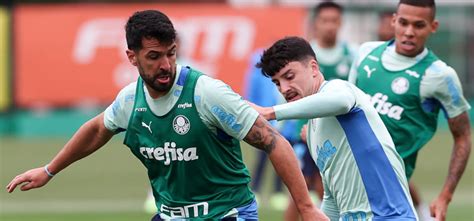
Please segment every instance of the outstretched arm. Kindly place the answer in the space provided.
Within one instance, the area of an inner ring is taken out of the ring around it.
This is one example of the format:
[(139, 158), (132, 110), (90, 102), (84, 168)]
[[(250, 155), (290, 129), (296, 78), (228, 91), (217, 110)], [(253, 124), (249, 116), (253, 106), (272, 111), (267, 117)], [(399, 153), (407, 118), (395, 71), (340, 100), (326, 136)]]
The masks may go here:
[[(48, 169), (51, 174), (56, 174), (74, 162), (89, 155), (101, 147), (110, 140), (114, 133), (105, 128), (103, 121), (103, 113), (102, 113), (84, 124), (66, 144), (63, 148), (53, 159), (48, 165)], [(15, 177), (7, 186), (7, 192), (13, 192), (18, 185), (25, 183), (20, 189), (24, 191), (35, 188), (43, 187), (52, 177), (47, 174), (45, 168), (40, 167), (25, 172)]]
[(304, 179), (297, 162), (297, 159), (289, 143), (273, 128), (270, 125), (263, 117), (259, 116), (250, 130), (244, 139), (247, 143), (260, 149), (267, 153), (276, 171), (288, 188), (297, 207), (304, 220), (328, 220), (328, 218), (319, 210), (315, 207), (310, 198)]
[(449, 171), (442, 190), (438, 197), (430, 204), (431, 215), (436, 218), (436, 220), (444, 221), (446, 216), (447, 208), (451, 200), (457, 185), (466, 167), (470, 155), (471, 147), (471, 134), (468, 113), (464, 112), (461, 114), (448, 120), (450, 130), (454, 139), (454, 144), (449, 166)]

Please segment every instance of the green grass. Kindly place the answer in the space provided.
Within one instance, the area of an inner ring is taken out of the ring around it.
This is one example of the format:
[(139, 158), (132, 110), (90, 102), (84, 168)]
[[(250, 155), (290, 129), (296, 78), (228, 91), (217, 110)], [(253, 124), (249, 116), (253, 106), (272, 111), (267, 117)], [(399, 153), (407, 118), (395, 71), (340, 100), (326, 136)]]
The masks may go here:
[[(137, 159), (132, 156), (127, 148), (121, 144), (121, 137), (116, 137), (110, 143), (93, 155), (74, 164), (58, 175), (47, 185), (42, 188), (26, 192), (16, 191), (10, 195), (4, 191), (0, 191), (0, 220), (5, 221), (33, 220), (38, 221), (52, 221), (99, 220), (103, 221), (112, 220), (116, 221), (125, 220), (149, 220), (151, 216), (143, 212), (142, 207), (148, 188), (148, 184), (145, 171)], [(41, 139), (28, 139), (0, 138), (0, 186), (5, 187), (14, 176), (28, 169), (46, 164), (62, 146), (66, 140), (49, 138)], [(436, 195), (441, 188), (447, 173), (448, 164), (452, 147), (452, 140), (448, 132), (439, 132), (432, 141), (421, 151), (414, 178), (426, 203), (430, 202)], [(474, 220), (474, 171), (473, 164), (471, 159), (463, 178), (457, 189), (448, 212), (448, 220), (457, 221), (469, 221)], [(260, 203), (260, 220), (282, 220), (283, 212), (271, 209), (264, 203)], [(271, 194), (270, 190), (272, 169), (269, 164), (261, 198), (265, 201)], [(249, 167), (252, 168), (256, 151), (244, 145), (244, 159)]]

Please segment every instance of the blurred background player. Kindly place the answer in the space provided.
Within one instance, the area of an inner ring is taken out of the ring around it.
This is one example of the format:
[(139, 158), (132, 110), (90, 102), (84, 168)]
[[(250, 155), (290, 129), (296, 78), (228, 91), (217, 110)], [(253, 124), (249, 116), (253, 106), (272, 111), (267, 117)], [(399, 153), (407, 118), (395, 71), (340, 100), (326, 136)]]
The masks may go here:
[(377, 31), (377, 36), (379, 41), (386, 41), (390, 40), (394, 38), (394, 28), (392, 25), (392, 19), (395, 12), (394, 11), (386, 10), (388, 11), (383, 11), (379, 13), (379, 23)]
[[(368, 42), (362, 45), (352, 68), (349, 80), (372, 97), (372, 102), (390, 132), (398, 151), (404, 160), (407, 179), (411, 178), (415, 168), (418, 152), (432, 137), (436, 130), (439, 111), (441, 108), (445, 112), (454, 143), (447, 176), (442, 190), (430, 205), (431, 216), (441, 221), (446, 219), (447, 208), (452, 199), (456, 187), (466, 167), (471, 149), (471, 136), (468, 112), (470, 106), (464, 97), (459, 79), (455, 70), (437, 57), (432, 51), (425, 47), (428, 37), (438, 29), (439, 22), (435, 19), (436, 9), (434, 0), (401, 0), (398, 5), (397, 11), (392, 20), (395, 36), (395, 40), (384, 42)], [(412, 194), (415, 198), (419, 194)]]
[(309, 21), (308, 39), (312, 47), (316, 54), (321, 71), (324, 75), (325, 79), (329, 80), (334, 79), (338, 79), (347, 80), (349, 71), (355, 54), (357, 49), (346, 42), (338, 40), (338, 36), (342, 23), (343, 12), (344, 10), (342, 6), (332, 1), (323, 1), (312, 9)]

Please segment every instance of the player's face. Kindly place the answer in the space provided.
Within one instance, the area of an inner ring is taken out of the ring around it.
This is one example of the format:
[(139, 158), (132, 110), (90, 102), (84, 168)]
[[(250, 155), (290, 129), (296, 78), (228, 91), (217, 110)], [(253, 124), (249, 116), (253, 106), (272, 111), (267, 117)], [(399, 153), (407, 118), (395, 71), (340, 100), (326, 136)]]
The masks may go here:
[(294, 101), (310, 95), (316, 92), (315, 86), (314, 82), (316, 77), (319, 72), (319, 69), (316, 61), (313, 58), (312, 60), (303, 62), (295, 61), (289, 63), (277, 73), (272, 77), (272, 81), (277, 87), (280, 92), (288, 102)]
[(413, 6), (405, 4), (400, 4), (398, 8), (397, 12), (392, 21), (395, 30), (396, 52), (405, 56), (414, 57), (423, 51), (425, 43), (431, 33), (437, 32), (438, 22), (432, 18), (432, 14), (431, 8)]
[(314, 30), (313, 30), (316, 36), (320, 37), (322, 40), (327, 41), (335, 41), (337, 37), (338, 32), (341, 25), (341, 12), (334, 8), (327, 8), (322, 10), (321, 10), (315, 19), (314, 24)]
[(150, 94), (158, 96), (166, 94), (171, 88), (174, 82), (176, 75), (176, 44), (174, 41), (172, 44), (168, 45), (161, 44), (157, 39), (149, 38), (142, 38), (142, 48), (137, 53), (131, 50), (127, 50), (127, 55), (131, 63), (137, 67), (140, 75), (148, 87), (148, 88), (153, 90)]

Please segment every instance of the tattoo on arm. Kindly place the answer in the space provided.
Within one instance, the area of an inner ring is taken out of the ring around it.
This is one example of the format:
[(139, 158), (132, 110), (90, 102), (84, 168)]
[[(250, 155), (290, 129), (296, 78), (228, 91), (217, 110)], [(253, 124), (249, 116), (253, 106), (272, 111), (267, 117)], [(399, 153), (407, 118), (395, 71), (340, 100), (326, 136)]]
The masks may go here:
[(269, 154), (275, 149), (277, 138), (281, 135), (265, 120), (264, 120), (262, 116), (259, 116), (250, 130), (244, 139), (248, 143), (253, 146), (262, 150)]
[(458, 116), (448, 120), (450, 129), (454, 139), (454, 145), (449, 168), (449, 172), (448, 176), (447, 181), (448, 186), (451, 193), (453, 192), (463, 173), (467, 164), (469, 157), (471, 149), (470, 127), (469, 118), (466, 112), (465, 112)]

